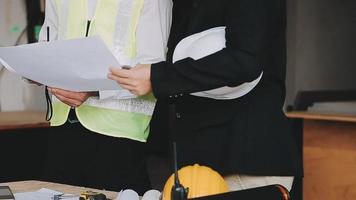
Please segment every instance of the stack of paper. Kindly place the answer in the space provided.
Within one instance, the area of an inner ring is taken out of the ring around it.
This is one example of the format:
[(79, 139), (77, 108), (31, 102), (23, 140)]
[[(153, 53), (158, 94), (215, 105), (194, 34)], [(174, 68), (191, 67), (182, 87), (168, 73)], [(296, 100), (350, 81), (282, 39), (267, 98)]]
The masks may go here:
[(53, 198), (55, 195), (59, 195), (63, 194), (62, 197), (63, 199), (70, 200), (79, 200), (79, 196), (76, 196), (68, 194), (64, 194), (60, 192), (43, 188), (39, 190), (34, 192), (15, 193), (14, 195), (16, 200), (53, 200)]
[[(60, 192), (44, 188), (40, 189), (40, 190), (33, 192), (15, 193), (14, 195), (16, 200), (53, 200), (54, 196), (57, 195), (62, 195), (60, 199), (73, 200), (79, 200), (79, 196), (68, 194), (64, 194)], [(114, 200), (140, 200), (140, 198), (138, 194), (134, 191), (129, 189), (125, 190), (121, 190), (123, 191), (119, 192), (117, 198)], [(160, 191), (154, 190), (149, 190), (142, 196), (141, 200), (159, 200), (161, 195)]]

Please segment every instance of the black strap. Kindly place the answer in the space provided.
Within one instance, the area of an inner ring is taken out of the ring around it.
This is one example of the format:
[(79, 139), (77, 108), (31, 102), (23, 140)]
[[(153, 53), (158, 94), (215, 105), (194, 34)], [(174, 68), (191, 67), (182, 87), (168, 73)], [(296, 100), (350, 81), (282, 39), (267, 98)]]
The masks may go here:
[(47, 106), (46, 119), (48, 121), (50, 121), (52, 119), (53, 113), (53, 108), (52, 101), (50, 95), (48, 91), (48, 87), (46, 85), (45, 87), (45, 94)]

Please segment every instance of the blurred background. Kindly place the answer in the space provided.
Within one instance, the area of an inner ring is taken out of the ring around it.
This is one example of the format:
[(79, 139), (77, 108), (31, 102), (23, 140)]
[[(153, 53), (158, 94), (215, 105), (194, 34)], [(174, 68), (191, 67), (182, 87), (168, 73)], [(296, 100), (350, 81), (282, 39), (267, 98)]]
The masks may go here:
[[(287, 0), (287, 58), (285, 111), (293, 125), (296, 140), (303, 156), (305, 175), (304, 180), (297, 180), (293, 196), (297, 199), (356, 199), (356, 27), (356, 0)], [(32, 149), (25, 152), (14, 152), (4, 157), (14, 164), (6, 166), (0, 164), (0, 182), (17, 180), (36, 179), (41, 172), (41, 165), (46, 149), (46, 129), (41, 129), (48, 126), (44, 119), (44, 114), (46, 107), (44, 88), (28, 84), (19, 77), (7, 71), (0, 64), (0, 152), (13, 148), (14, 143), (21, 145), (21, 149)], [(18, 45), (36, 42), (40, 28), (44, 18), (44, 10), (45, 0), (0, 0), (0, 47)], [(157, 158), (151, 158), (149, 164), (164, 168), (163, 161)], [(151, 174), (152, 182), (163, 182), (159, 178), (161, 174)], [(27, 166), (26, 170), (21, 167), (24, 162), (36, 164)]]
[(292, 105), (298, 92), (307, 90), (311, 91), (320, 90), (351, 90), (356, 89), (356, 84), (354, 76), (356, 75), (356, 61), (355, 57), (356, 47), (356, 1), (352, 0), (288, 0), (287, 41), (288, 45), (287, 56), (287, 104)]
[[(356, 2), (352, 0), (290, 0), (287, 7), (288, 15), (288, 22), (287, 37), (288, 41), (287, 62), (287, 90), (286, 105), (293, 105), (298, 92), (302, 91), (329, 90), (351, 90), (356, 89), (356, 83), (354, 79), (356, 72), (356, 63), (355, 59), (356, 45)], [(0, 46), (11, 46), (31, 42), (35, 42), (43, 19), (44, 6), (45, 0), (0, 0)], [(6, 71), (2, 70), (0, 76), (0, 107), (2, 111), (25, 110), (43, 110), (45, 102), (42, 94), (44, 89), (29, 85), (23, 82), (20, 77), (15, 76)]]
[[(41, 1), (37, 0), (0, 0), (0, 46), (11, 46), (35, 42), (37, 41), (37, 37), (44, 17), (44, 0)], [(35, 110), (45, 110), (44, 88), (31, 85), (24, 82), (21, 77), (19, 77), (5, 70), (0, 63), (0, 111), (12, 111)]]

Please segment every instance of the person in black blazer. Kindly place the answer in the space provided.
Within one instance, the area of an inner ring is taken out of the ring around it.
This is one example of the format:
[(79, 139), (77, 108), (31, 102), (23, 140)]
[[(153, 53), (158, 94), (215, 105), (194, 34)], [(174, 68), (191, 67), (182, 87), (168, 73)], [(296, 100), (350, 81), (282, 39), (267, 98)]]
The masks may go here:
[[(284, 115), (283, 108), (285, 97), (286, 51), (286, 0), (174, 0), (172, 26), (168, 46), (167, 61), (149, 65), (139, 65), (129, 70), (111, 68), (111, 73), (107, 76), (116, 81), (123, 87), (140, 96), (152, 91), (154, 96), (158, 99), (151, 125), (150, 142), (154, 143), (168, 136), (168, 102), (173, 101), (176, 106), (177, 125), (176, 130), (177, 135), (178, 161), (179, 165), (183, 166), (196, 163), (209, 166), (223, 174), (228, 182), (231, 190), (242, 189), (276, 183), (280, 183), (290, 189), (294, 177), (302, 176), (301, 156), (297, 148), (288, 119)], [(177, 44), (185, 37), (219, 26), (226, 26), (226, 48), (211, 55), (197, 60), (188, 58), (172, 63), (172, 55)], [(227, 86), (236, 86), (246, 82), (250, 82), (258, 77), (263, 70), (263, 75), (261, 80), (251, 92), (239, 98), (228, 100), (219, 100), (189, 95), (192, 93)]]

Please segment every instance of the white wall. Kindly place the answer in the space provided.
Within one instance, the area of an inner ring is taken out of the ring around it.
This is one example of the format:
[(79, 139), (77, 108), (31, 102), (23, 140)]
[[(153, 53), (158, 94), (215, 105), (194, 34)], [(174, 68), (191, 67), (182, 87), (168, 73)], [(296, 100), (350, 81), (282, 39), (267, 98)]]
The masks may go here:
[[(8, 111), (31, 110), (45, 110), (45, 106), (44, 89), (41, 87), (30, 85), (24, 82), (20, 77), (9, 72), (4, 69), (0, 65), (0, 111)], [(16, 40), (26, 25), (25, 0), (0, 0), (0, 46), (11, 46), (15, 44)], [(22, 38), (21, 43), (26, 43), (26, 37)]]

